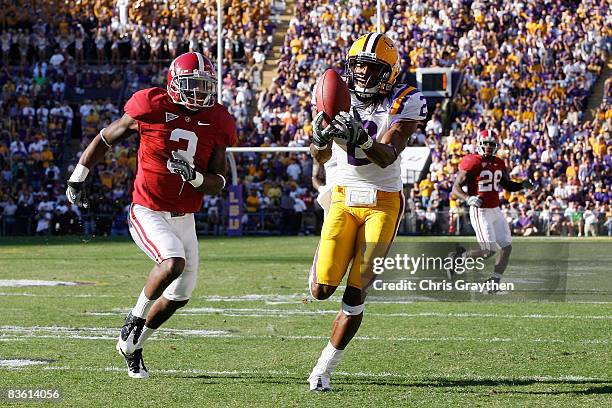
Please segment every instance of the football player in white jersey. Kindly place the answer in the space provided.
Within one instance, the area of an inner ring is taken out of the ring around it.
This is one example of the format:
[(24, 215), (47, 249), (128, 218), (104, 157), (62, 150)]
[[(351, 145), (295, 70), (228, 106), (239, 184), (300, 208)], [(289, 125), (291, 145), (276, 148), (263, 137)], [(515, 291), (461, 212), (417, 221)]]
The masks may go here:
[(321, 170), (321, 165), (317, 161), (313, 161), (312, 182), (314, 187), (318, 192), (317, 201), (324, 211), (324, 215), (326, 215), (331, 204), (331, 198), (333, 186), (335, 185), (334, 181), (334, 177), (336, 173), (336, 168), (337, 162), (332, 150), (332, 155), (328, 161), (324, 163), (322, 172)]
[(330, 207), (324, 221), (319, 244), (314, 258), (309, 280), (310, 290), (313, 297), (320, 300), (330, 298), (348, 271), (348, 277), (340, 311), (335, 318), (330, 339), (308, 378), (311, 391), (329, 391), (331, 375), (349, 342), (357, 332), (363, 316), (366, 291), (373, 281), (372, 265), (374, 258), (385, 256), (396, 235), (404, 209), (399, 155), (406, 146), (417, 126), (427, 115), (426, 100), (415, 87), (395, 84), (400, 73), (398, 52), (392, 40), (383, 34), (371, 33), (358, 38), (349, 49), (346, 68), (347, 81), (351, 94), (351, 112), (342, 112), (333, 119), (331, 124), (324, 128), (322, 112), (317, 114), (313, 123), (313, 138), (310, 150), (317, 163), (325, 163), (333, 155), (337, 158)]

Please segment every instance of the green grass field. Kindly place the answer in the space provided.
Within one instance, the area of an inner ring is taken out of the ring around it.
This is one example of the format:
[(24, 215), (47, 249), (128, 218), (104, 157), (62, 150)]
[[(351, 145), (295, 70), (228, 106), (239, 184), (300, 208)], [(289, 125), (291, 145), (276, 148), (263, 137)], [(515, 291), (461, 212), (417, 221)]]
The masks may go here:
[[(64, 399), (50, 405), (75, 407), (206, 406), (333, 406), (340, 407), (361, 406), (547, 406), (612, 406), (612, 386), (610, 341), (612, 312), (610, 284), (612, 252), (602, 254), (589, 248), (610, 248), (611, 241), (583, 241), (571, 269), (580, 293), (593, 292), (596, 296), (586, 302), (508, 302), (499, 297), (493, 301), (455, 302), (417, 301), (413, 302), (371, 301), (358, 336), (349, 347), (332, 381), (334, 393), (309, 394), (306, 379), (327, 339), (331, 322), (339, 306), (339, 295), (325, 302), (310, 302), (305, 283), (317, 240), (313, 237), (275, 238), (201, 239), (200, 280), (190, 303), (146, 344), (144, 356), (152, 377), (144, 382), (127, 378), (123, 360), (114, 349), (117, 332), (143, 285), (152, 264), (130, 240), (95, 239), (86, 243), (75, 237), (60, 239), (0, 239), (0, 280), (17, 279), (76, 281), (85, 285), (42, 287), (0, 287), (0, 368), (0, 388), (5, 396), (8, 389), (60, 389)], [(33, 360), (41, 363), (17, 368), (8, 366), (7, 360)], [(596, 279), (586, 280), (593, 268), (600, 269)], [(398, 241), (408, 243), (416, 239), (402, 237)]]

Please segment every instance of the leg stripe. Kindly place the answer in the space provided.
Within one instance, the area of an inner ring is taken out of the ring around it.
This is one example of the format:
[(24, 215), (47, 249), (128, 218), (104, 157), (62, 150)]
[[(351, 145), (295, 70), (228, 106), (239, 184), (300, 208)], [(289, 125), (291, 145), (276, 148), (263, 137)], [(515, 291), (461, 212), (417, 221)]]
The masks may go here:
[[(130, 215), (132, 219), (134, 228), (142, 242), (149, 251), (155, 255), (156, 262), (160, 262), (162, 258), (159, 251), (152, 241), (148, 238), (144, 230), (139, 222), (136, 217), (132, 205), (130, 208)], [(147, 242), (150, 246), (150, 247), (146, 244)], [(153, 250), (150, 249), (153, 248)]]
[[(313, 262), (311, 269), (311, 282), (315, 284), (317, 283), (316, 270), (317, 260), (318, 262), (319, 249), (320, 243), (317, 247), (317, 248)], [(310, 282), (309, 285), (310, 287)]]
[(473, 227), (478, 241), (480, 242), (484, 242), (483, 236), (482, 235), (480, 229), (478, 214), (478, 209), (472, 206), (471, 205), (470, 210), (472, 213), (473, 217), (472, 219), (473, 223)]
[(484, 224), (481, 220), (483, 216), (480, 212), (480, 208), (475, 208), (476, 219), (477, 221), (476, 223), (481, 236), (481, 239), (484, 245), (485, 245), (485, 249), (490, 250), (490, 245), (485, 236), (483, 232), (484, 230)]
[(399, 228), (402, 217), (404, 212), (405, 202), (405, 198), (402, 190), (401, 189), (399, 193), (400, 195), (400, 207), (398, 217), (396, 221), (393, 238), (393, 240), (396, 238)]

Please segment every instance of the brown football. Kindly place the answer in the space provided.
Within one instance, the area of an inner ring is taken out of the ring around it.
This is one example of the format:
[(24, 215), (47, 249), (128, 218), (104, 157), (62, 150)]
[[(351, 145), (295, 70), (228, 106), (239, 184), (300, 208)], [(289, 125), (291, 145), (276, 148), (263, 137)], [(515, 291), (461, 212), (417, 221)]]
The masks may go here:
[(327, 126), (335, 116), (341, 111), (350, 112), (351, 100), (350, 92), (347, 85), (339, 74), (334, 69), (327, 69), (318, 80), (315, 87), (315, 96), (316, 108), (318, 112), (324, 112), (324, 121)]

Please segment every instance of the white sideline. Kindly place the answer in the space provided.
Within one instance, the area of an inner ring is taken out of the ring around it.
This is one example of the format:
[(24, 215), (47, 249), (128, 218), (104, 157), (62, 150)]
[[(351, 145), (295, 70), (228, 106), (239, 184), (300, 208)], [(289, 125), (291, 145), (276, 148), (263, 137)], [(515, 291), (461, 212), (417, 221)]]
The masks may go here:
[[(93, 327), (79, 328), (56, 326), (34, 326), (30, 327), (16, 326), (0, 326), (0, 339), (15, 338), (49, 338), (87, 340), (117, 340), (118, 328), (97, 328)], [(392, 337), (370, 336), (356, 336), (355, 339), (370, 341), (434, 342), (469, 342), (492, 343), (544, 343), (593, 344), (609, 344), (609, 339), (581, 339), (574, 341), (569, 341), (565, 339), (545, 339), (541, 338), (529, 339), (505, 338), (496, 337), (490, 338), (453, 336), (431, 337), (410, 337), (404, 336)], [(211, 330), (165, 329), (161, 329), (152, 336), (150, 340), (177, 340), (176, 336), (190, 336), (208, 338), (255, 339), (278, 339), (276, 338), (295, 340), (327, 340), (329, 336), (307, 335), (247, 335), (231, 333), (227, 331)]]

